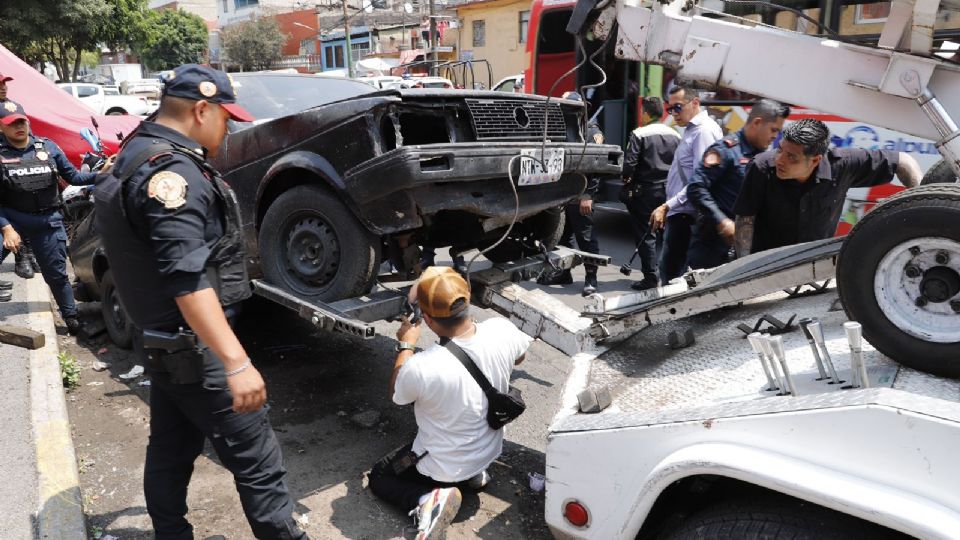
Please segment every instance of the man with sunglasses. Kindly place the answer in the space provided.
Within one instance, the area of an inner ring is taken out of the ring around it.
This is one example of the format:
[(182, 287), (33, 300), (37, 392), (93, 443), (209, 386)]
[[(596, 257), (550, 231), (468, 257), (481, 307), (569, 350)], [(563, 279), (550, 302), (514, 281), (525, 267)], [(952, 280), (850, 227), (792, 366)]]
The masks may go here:
[(663, 229), (663, 246), (659, 267), (661, 284), (665, 284), (684, 273), (687, 267), (688, 256), (697, 210), (687, 198), (686, 188), (706, 149), (723, 136), (720, 126), (701, 108), (698, 90), (684, 86), (678, 86), (670, 90), (667, 112), (672, 115), (677, 125), (685, 128), (667, 177), (667, 201), (652, 213), (650, 219), (651, 228), (655, 231)]
[(804, 118), (785, 127), (778, 149), (759, 154), (747, 170), (743, 186), (735, 205), (735, 245), (738, 257), (773, 248), (832, 237), (836, 229), (848, 189), (856, 187), (869, 187), (890, 182), (895, 174), (907, 188), (921, 184), (922, 172), (916, 160), (904, 152), (850, 148), (828, 150), (830, 134), (826, 125), (818, 120)]

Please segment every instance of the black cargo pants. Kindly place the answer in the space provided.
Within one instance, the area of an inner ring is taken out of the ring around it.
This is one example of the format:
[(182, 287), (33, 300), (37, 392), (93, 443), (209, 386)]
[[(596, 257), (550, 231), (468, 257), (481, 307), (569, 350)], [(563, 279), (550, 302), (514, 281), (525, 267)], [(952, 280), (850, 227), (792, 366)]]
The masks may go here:
[(209, 352), (202, 359), (192, 351), (168, 356), (191, 355), (203, 366), (202, 382), (181, 383), (177, 375), (168, 373), (157, 351), (141, 351), (149, 357), (146, 363), (152, 378), (150, 397), (151, 424), (144, 473), (144, 489), (147, 507), (158, 540), (193, 539), (192, 526), (185, 520), (187, 490), (196, 459), (202, 452), (205, 438), (210, 441), (222, 464), (233, 474), (244, 512), (255, 537), (262, 539), (307, 539), (292, 517), (294, 505), (287, 488), (280, 446), (269, 422), (266, 407), (255, 413), (239, 414), (232, 411), (232, 397), (227, 387), (222, 363)]

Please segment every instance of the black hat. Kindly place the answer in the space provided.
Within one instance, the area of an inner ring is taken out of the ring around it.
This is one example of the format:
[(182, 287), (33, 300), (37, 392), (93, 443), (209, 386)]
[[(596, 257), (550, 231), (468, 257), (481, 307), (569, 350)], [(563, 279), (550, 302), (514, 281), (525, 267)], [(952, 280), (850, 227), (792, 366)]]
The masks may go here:
[(0, 124), (9, 125), (21, 119), (26, 120), (28, 119), (21, 105), (12, 101), (8, 100), (0, 103)]
[(236, 103), (236, 95), (232, 80), (226, 73), (209, 67), (195, 64), (185, 64), (176, 68), (165, 78), (164, 95), (199, 101), (203, 100), (218, 104), (228, 111), (232, 119), (242, 122), (252, 122), (255, 118), (240, 105)]

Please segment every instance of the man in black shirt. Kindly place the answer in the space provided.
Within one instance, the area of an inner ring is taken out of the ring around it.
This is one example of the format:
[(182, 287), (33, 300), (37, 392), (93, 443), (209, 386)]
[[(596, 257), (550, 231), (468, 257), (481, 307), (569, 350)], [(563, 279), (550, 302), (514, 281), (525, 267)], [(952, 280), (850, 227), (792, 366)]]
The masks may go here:
[(651, 229), (650, 216), (653, 211), (666, 202), (666, 178), (681, 139), (677, 131), (660, 122), (664, 114), (663, 101), (657, 97), (644, 97), (641, 106), (641, 126), (630, 134), (627, 150), (625, 154), (622, 174), (624, 186), (620, 196), (630, 214), (632, 227), (644, 277), (630, 286), (637, 291), (656, 287), (659, 283), (657, 259), (663, 234)]
[(737, 256), (741, 257), (758, 251), (831, 237), (836, 229), (848, 189), (855, 187), (869, 187), (890, 182), (895, 174), (907, 188), (918, 186), (923, 175), (916, 161), (906, 153), (882, 150), (844, 149), (828, 149), (829, 129), (820, 120), (804, 119), (786, 126), (778, 149), (760, 154), (748, 168), (742, 189), (734, 207), (736, 216), (735, 231)]

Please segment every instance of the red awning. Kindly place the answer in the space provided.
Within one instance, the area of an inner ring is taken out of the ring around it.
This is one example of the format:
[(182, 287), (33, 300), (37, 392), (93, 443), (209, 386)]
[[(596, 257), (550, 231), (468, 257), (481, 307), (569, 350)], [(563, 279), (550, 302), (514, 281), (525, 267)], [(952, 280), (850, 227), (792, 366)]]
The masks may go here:
[(91, 115), (96, 118), (103, 141), (110, 153), (115, 153), (119, 145), (118, 132), (127, 135), (142, 121), (138, 116), (108, 116), (98, 115), (78, 99), (59, 88), (42, 74), (24, 62), (0, 44), (0, 73), (15, 79), (7, 83), (8, 98), (22, 105), (31, 122), (31, 130), (35, 135), (51, 139), (59, 145), (70, 161), (79, 166), (82, 154), (90, 149), (88, 144), (80, 137), (79, 132), (84, 127), (92, 128)]

